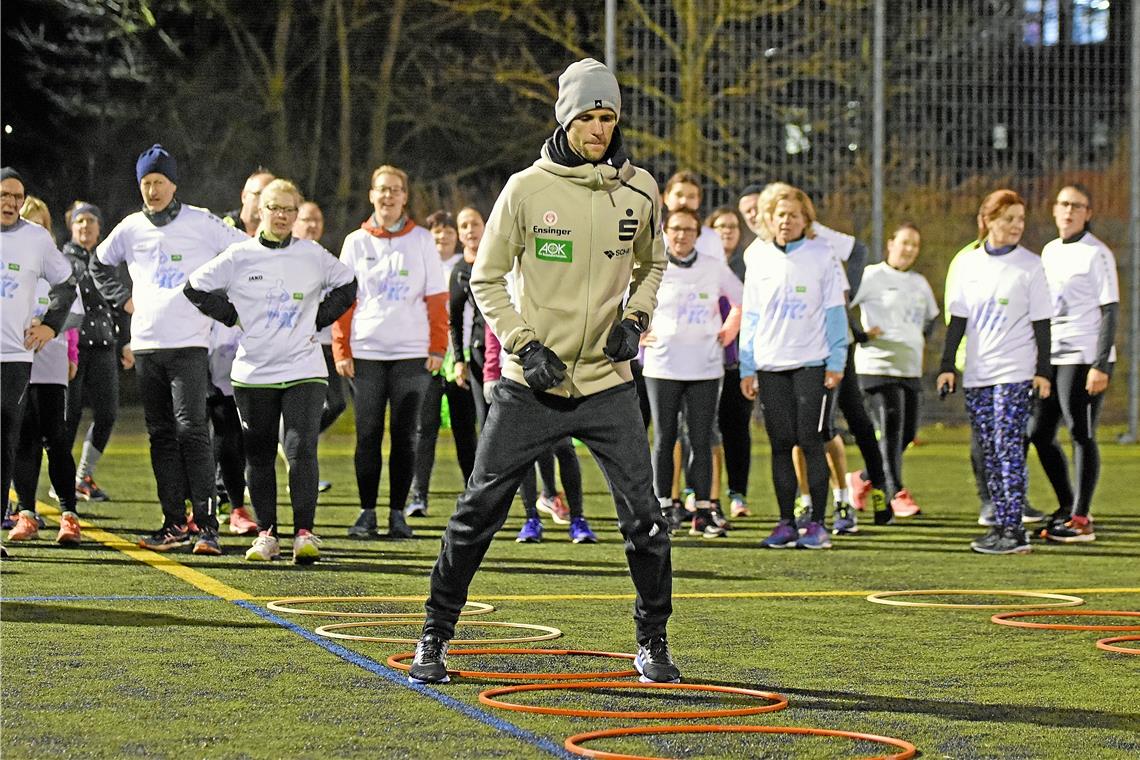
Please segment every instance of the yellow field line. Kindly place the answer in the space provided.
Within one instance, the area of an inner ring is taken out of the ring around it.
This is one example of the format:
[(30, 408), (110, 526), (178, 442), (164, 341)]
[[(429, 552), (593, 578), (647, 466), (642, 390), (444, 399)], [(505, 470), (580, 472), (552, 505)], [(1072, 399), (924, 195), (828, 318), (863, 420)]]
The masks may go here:
[[(133, 559), (172, 576), (205, 592), (229, 601), (252, 599), (250, 595), (210, 577), (179, 562), (172, 557), (148, 549), (144, 549), (116, 535), (98, 528), (90, 522), (81, 519), (80, 524), (85, 538), (92, 539), (108, 547), (121, 552)], [(58, 524), (61, 513), (55, 506), (37, 500), (37, 510), (47, 518)]]

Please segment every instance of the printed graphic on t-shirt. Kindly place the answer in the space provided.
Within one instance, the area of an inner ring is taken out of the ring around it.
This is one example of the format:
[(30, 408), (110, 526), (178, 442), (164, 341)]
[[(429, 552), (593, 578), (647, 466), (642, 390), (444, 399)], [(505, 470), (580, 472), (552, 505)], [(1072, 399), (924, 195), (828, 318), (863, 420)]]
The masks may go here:
[(14, 299), (20, 287), (20, 281), (13, 275), (9, 273), (8, 269), (14, 269), (14, 271), (19, 271), (19, 264), (8, 264), (8, 267), (0, 278), (0, 297), (7, 299)]
[(181, 269), (182, 255), (169, 253), (160, 248), (158, 254), (158, 264), (152, 276), (152, 282), (162, 289), (169, 289), (182, 288), (188, 276)]
[(677, 324), (704, 325), (709, 321), (713, 312), (714, 302), (710, 301), (710, 294), (701, 292), (690, 292), (677, 304), (676, 311)]
[(285, 329), (295, 327), (301, 308), (301, 300), (294, 298), (295, 294), (289, 293), (283, 286), (283, 281), (279, 279), (275, 286), (271, 287), (266, 295), (267, 306), (266, 323), (268, 328)]
[(796, 321), (804, 318), (808, 309), (808, 305), (804, 297), (807, 291), (807, 287), (803, 285), (789, 285), (784, 288), (782, 297), (778, 296), (773, 298), (766, 307), (766, 318), (776, 321)]
[(990, 332), (1002, 329), (1008, 320), (1006, 309), (1009, 303), (1008, 298), (1000, 297), (992, 297), (979, 306), (976, 328), (979, 333)]

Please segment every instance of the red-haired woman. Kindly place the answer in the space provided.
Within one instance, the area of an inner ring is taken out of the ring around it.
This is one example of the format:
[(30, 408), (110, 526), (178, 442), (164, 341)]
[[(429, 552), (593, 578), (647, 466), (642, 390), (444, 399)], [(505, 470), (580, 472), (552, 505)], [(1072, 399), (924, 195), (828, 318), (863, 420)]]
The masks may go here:
[(951, 316), (936, 387), (954, 392), (957, 382), (953, 360), (964, 335), (967, 339), (966, 367), (962, 381), (968, 412), (982, 449), (986, 481), (995, 505), (995, 524), (988, 534), (970, 543), (975, 552), (990, 554), (1029, 553), (1028, 537), (1021, 523), (1027, 493), (1026, 438), (1033, 394), (1046, 399), (1050, 393), (1050, 318), (1053, 312), (1045, 271), (1039, 257), (1019, 244), (1025, 228), (1025, 203), (1015, 191), (1002, 189), (989, 194), (982, 203), (977, 218), (979, 235), (977, 246), (961, 255), (944, 305)]

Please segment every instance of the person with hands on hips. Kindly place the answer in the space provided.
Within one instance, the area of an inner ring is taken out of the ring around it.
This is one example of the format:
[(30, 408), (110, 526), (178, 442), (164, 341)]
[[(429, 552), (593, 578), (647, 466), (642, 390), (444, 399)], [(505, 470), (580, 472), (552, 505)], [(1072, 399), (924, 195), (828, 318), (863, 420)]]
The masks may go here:
[[(611, 487), (635, 591), (634, 618), (639, 649), (634, 663), (644, 679), (673, 683), (681, 678), (666, 641), (666, 625), (671, 613), (671, 568), (669, 527), (658, 510), (652, 486), (648, 443), (629, 364), (650, 321), (665, 266), (656, 183), (649, 173), (632, 165), (626, 156), (620, 127), (621, 99), (616, 77), (598, 61), (585, 59), (571, 64), (561, 75), (555, 113), (559, 124), (532, 166), (510, 177), (490, 214), (470, 279), (473, 294), (490, 328), (508, 352), (478, 448), (474, 472), (449, 521), (431, 579), (426, 620), (408, 678), (419, 683), (447, 682), (446, 653), (471, 581), (494, 537), (506, 520), (514, 494), (536, 453), (571, 435), (591, 449)], [(513, 305), (505, 276), (514, 269), (518, 308)]]
[(956, 391), (955, 356), (963, 336), (968, 340), (963, 384), (967, 409), (982, 449), (984, 474), (994, 504), (995, 523), (987, 534), (970, 543), (974, 551), (986, 554), (1029, 553), (1030, 547), (1022, 521), (1026, 498), (1028, 473), (1026, 464), (1027, 430), (1033, 395), (1045, 400), (1050, 394), (1050, 320), (1052, 309), (1048, 285), (1040, 258), (1019, 244), (1025, 228), (1025, 201), (1013, 190), (1001, 189), (987, 195), (977, 215), (978, 245), (962, 254), (944, 304), (950, 316), (937, 384), (940, 394)]

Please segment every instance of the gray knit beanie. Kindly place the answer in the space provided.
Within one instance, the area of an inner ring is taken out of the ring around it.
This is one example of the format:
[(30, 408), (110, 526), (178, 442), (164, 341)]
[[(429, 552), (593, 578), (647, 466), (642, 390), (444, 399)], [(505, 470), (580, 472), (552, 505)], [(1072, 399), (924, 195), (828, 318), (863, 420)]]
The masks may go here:
[(603, 64), (593, 58), (586, 58), (570, 65), (559, 77), (559, 92), (555, 107), (555, 113), (558, 123), (565, 128), (581, 113), (597, 108), (609, 108), (620, 120), (621, 98), (618, 83), (613, 73)]

